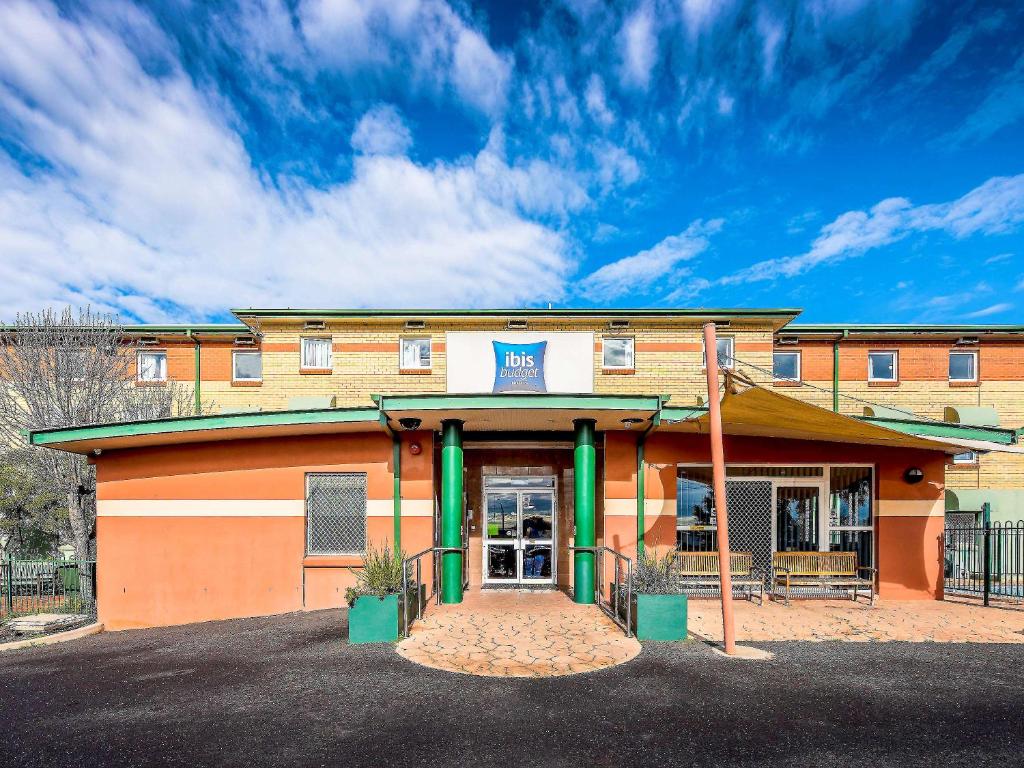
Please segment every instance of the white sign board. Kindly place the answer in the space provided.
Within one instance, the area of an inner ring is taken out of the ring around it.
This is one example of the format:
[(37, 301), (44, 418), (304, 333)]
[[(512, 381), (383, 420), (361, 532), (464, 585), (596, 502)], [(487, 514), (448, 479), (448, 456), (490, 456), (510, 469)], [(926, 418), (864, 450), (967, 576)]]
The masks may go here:
[(589, 332), (447, 332), (446, 337), (447, 375), (447, 392), (460, 394), (511, 393), (548, 393), (579, 394), (592, 393), (594, 388), (594, 334)]

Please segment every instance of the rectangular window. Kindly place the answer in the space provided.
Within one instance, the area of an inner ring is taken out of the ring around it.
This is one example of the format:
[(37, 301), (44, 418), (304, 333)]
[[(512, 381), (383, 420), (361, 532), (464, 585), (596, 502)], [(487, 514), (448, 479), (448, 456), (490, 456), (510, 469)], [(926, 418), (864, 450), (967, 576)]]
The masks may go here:
[(953, 464), (978, 464), (978, 454), (974, 451), (967, 451), (962, 453), (956, 454), (953, 457)]
[(431, 370), (431, 340), (428, 336), (421, 338), (401, 338), (400, 368), (404, 370)]
[(868, 359), (868, 380), (874, 382), (894, 382), (898, 380), (898, 354), (894, 351), (878, 351), (876, 352), (869, 352)]
[(873, 480), (871, 467), (831, 467), (830, 472), (829, 505), (829, 551), (854, 551), (858, 553), (858, 565), (873, 566)]
[(973, 382), (977, 381), (977, 353), (972, 351), (968, 352), (952, 351), (949, 355), (949, 366), (948, 371), (949, 381), (954, 382)]
[[(718, 364), (720, 368), (732, 369), (734, 365), (735, 343), (734, 337), (719, 337), (716, 339)], [(702, 364), (705, 368), (707, 364), (706, 350), (703, 351), (703, 362)]]
[(233, 377), (233, 381), (250, 381), (257, 382), (262, 380), (262, 356), (260, 351), (233, 351), (232, 363)]
[(791, 381), (796, 382), (800, 381), (801, 375), (801, 356), (799, 352), (775, 352), (773, 355), (773, 378), (777, 381)]
[(634, 369), (634, 339), (630, 337), (603, 337), (603, 369)]
[(311, 369), (328, 370), (332, 368), (332, 340), (328, 338), (301, 338), (300, 365), (302, 369)]
[(137, 380), (141, 382), (162, 382), (167, 380), (167, 351), (138, 351), (137, 356)]
[(306, 552), (310, 555), (360, 554), (365, 551), (367, 539), (367, 473), (308, 473), (306, 477), (306, 519), (307, 531)]

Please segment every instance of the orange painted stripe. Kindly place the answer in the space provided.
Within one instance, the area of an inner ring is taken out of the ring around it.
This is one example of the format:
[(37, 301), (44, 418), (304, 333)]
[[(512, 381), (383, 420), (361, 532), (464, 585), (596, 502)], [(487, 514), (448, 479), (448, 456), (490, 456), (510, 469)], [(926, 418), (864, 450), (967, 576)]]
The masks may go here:
[(340, 342), (333, 345), (334, 352), (399, 352), (399, 344), (395, 342)]
[(636, 342), (636, 351), (651, 352), (695, 351), (702, 351), (702, 345), (700, 344), (677, 342)]
[(268, 352), (299, 352), (300, 347), (299, 343), (268, 343), (266, 342), (262, 344), (262, 350)]

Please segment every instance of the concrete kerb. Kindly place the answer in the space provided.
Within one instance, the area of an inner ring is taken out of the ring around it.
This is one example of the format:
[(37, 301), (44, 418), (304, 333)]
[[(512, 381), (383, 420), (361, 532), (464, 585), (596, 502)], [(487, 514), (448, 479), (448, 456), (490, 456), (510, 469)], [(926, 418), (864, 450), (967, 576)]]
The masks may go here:
[(96, 622), (85, 626), (59, 633), (42, 637), (21, 640), (0, 644), (0, 652), (15, 650), (32, 647), (51, 645), (92, 635), (103, 631), (103, 623)]

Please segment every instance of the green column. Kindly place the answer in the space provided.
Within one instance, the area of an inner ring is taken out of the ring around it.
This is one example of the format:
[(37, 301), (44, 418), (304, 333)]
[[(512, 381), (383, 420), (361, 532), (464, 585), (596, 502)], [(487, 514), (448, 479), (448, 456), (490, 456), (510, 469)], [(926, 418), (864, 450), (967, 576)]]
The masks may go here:
[[(462, 422), (458, 420), (444, 420), (442, 424), (442, 453), (441, 546), (462, 548), (463, 486), (463, 467)], [(443, 603), (461, 603), (463, 598), (463, 555), (461, 550), (456, 552), (443, 552), (442, 559), (441, 596)]]
[[(575, 547), (595, 547), (595, 478), (596, 474), (595, 421), (591, 419), (578, 419), (574, 422), (574, 493)], [(574, 599), (577, 604), (594, 604), (595, 556), (593, 552), (576, 550), (574, 557)]]

